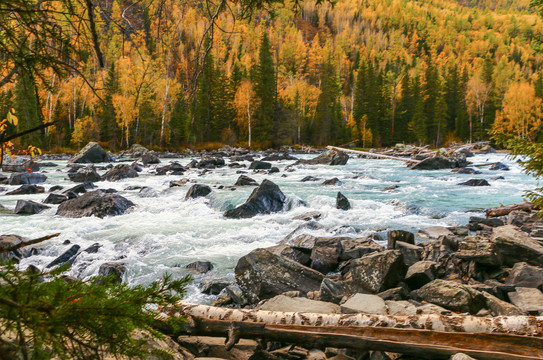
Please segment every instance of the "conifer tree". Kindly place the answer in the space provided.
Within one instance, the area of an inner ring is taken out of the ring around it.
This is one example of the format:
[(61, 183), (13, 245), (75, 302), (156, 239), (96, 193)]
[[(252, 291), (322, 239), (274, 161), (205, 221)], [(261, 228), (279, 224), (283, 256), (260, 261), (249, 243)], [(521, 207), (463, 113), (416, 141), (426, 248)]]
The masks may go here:
[(273, 135), (276, 104), (276, 83), (275, 68), (272, 55), (270, 42), (267, 34), (264, 32), (261, 40), (261, 44), (259, 52), (259, 61), (255, 71), (255, 85), (254, 87), (255, 95), (258, 100), (259, 106), (256, 115), (254, 138), (261, 146), (266, 147), (272, 143), (273, 139)]

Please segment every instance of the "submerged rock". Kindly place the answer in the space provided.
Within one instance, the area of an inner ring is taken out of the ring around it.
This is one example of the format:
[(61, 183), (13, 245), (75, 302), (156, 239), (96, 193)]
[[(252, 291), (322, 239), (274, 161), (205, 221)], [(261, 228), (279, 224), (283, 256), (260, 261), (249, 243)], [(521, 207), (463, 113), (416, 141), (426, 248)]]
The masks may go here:
[(471, 179), (465, 182), (457, 184), (459, 185), (470, 186), (490, 186), (490, 184), (484, 179)]
[(70, 159), (70, 163), (92, 163), (107, 162), (112, 161), (110, 157), (97, 142), (89, 142), (85, 147)]
[(326, 186), (335, 185), (341, 185), (342, 183), (339, 179), (335, 177), (335, 178), (325, 180), (325, 181), (321, 184)]
[(261, 214), (268, 214), (281, 211), (284, 207), (286, 198), (285, 196), (277, 185), (269, 180), (265, 179), (260, 186), (254, 189), (247, 201), (243, 204), (231, 210), (227, 210), (224, 214), (225, 217), (230, 218), (249, 218)]
[(108, 216), (122, 215), (136, 204), (117, 194), (111, 193), (106, 193), (100, 190), (85, 193), (85, 194), (76, 198), (68, 200), (60, 204), (56, 214), (60, 216), (76, 218), (90, 216), (96, 216), (100, 218)]
[(508, 171), (511, 169), (507, 165), (500, 162), (498, 162), (494, 164), (489, 168), (489, 170), (496, 171)]
[(466, 174), (481, 174), (481, 172), (476, 170), (472, 168), (464, 167), (460, 168), (457, 168), (452, 170), (451, 173)]
[(10, 192), (6, 193), (6, 195), (22, 195), (33, 194), (44, 193), (45, 189), (44, 187), (35, 185), (30, 185), (26, 184), (28, 185), (23, 185), (16, 189)]

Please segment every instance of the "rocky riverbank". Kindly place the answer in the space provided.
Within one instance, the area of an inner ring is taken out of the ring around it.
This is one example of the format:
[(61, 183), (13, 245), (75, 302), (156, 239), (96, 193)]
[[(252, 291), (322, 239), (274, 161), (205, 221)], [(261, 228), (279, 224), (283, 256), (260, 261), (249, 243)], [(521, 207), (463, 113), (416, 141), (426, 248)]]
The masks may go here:
[[(506, 315), (535, 315), (543, 313), (543, 223), (535, 212), (518, 211), (503, 217), (491, 219), (472, 217), (466, 226), (421, 228), (418, 233), (393, 229), (385, 233), (359, 237), (337, 235), (315, 236), (309, 230), (318, 228), (322, 213), (315, 210), (298, 215), (290, 221), (303, 222), (278, 245), (254, 250), (241, 257), (235, 267), (235, 279), (228, 278), (202, 281), (201, 292), (218, 296), (214, 305), (227, 307), (326, 313), (359, 313), (405, 316), (430, 313), (441, 314), (465, 313), (483, 317)], [(317, 165), (344, 166), (350, 157), (342, 152), (326, 151), (312, 159), (296, 159), (292, 153), (276, 152), (254, 153), (241, 149), (224, 149), (218, 152), (202, 154), (156, 154), (138, 146), (116, 156), (91, 143), (70, 160), (66, 174), (73, 186), (61, 189), (54, 185), (45, 190), (48, 175), (37, 168), (53, 168), (49, 162), (59, 156), (45, 156), (32, 165), (33, 171), (7, 173), (3, 181), (8, 187), (1, 196), (45, 193), (43, 202), (20, 200), (12, 211), (16, 214), (34, 214), (54, 210), (57, 216), (66, 218), (85, 217), (107, 218), (129, 213), (139, 205), (108, 186), (117, 181), (139, 177), (143, 169), (157, 176), (179, 176), (168, 183), (168, 192), (186, 186), (185, 201), (208, 197), (215, 192), (255, 187), (244, 203), (223, 210), (224, 219), (248, 219), (256, 216), (283, 212), (293, 203), (271, 177), (288, 176), (300, 166)], [(400, 356), (381, 352), (356, 352), (338, 349), (304, 349), (302, 343), (295, 347), (269, 343), (264, 349), (253, 342), (244, 342), (228, 352), (214, 340), (183, 336), (177, 342), (190, 351), (190, 356), (251, 359), (386, 359)], [(380, 153), (420, 160), (413, 171), (429, 169), (451, 169), (455, 172), (474, 174), (478, 171), (467, 166), (471, 151), (492, 151), (488, 146), (478, 150), (463, 148), (434, 151), (400, 145)], [(50, 268), (100, 252), (101, 243), (87, 246), (67, 242), (65, 251), (44, 267)], [(225, 184), (211, 186), (195, 182), (192, 174), (205, 175), (222, 168), (241, 169), (235, 185)], [(114, 274), (120, 282), (126, 280), (126, 265), (121, 259), (100, 264), (99, 274)], [(306, 175), (300, 182), (322, 182), (323, 187), (342, 186), (343, 178), (320, 179)], [(141, 199), (159, 197), (159, 190), (143, 185), (126, 191), (136, 191)], [(209, 271), (214, 267), (210, 262), (201, 261), (182, 266), (197, 274)], [(7, 258), (16, 261), (40, 254), (38, 248), (7, 254)], [(352, 211), (348, 197), (337, 191), (336, 208), (346, 212)], [(184, 166), (174, 161), (164, 165), (163, 156), (172, 158), (189, 157), (195, 159)], [(0, 238), (0, 247), (24, 240), (10, 234)], [(283, 161), (293, 162), (280, 171), (276, 165)], [(482, 186), (483, 182), (470, 182), (461, 186)], [(491, 164), (501, 171), (507, 171), (504, 164)], [(269, 176), (259, 182), (250, 176)], [(383, 191), (395, 191), (389, 187)]]

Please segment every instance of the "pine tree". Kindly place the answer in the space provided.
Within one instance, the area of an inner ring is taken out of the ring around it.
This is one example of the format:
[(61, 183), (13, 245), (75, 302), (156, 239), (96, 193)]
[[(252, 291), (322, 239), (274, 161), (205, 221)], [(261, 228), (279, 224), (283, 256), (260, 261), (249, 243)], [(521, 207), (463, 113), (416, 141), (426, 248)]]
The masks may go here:
[(318, 99), (316, 110), (314, 128), (314, 137), (313, 142), (318, 145), (334, 144), (340, 139), (343, 132), (343, 126), (341, 116), (341, 107), (339, 102), (340, 90), (335, 68), (330, 56), (323, 64), (320, 72), (321, 86), (321, 93)]
[(272, 56), (270, 40), (264, 31), (259, 52), (259, 61), (255, 73), (255, 87), (254, 87), (256, 98), (258, 99), (259, 105), (256, 115), (254, 138), (258, 142), (260, 146), (265, 147), (269, 146), (273, 140), (275, 112), (276, 106), (276, 83), (275, 68)]
[(118, 133), (115, 110), (113, 103), (113, 95), (119, 91), (118, 78), (115, 69), (115, 65), (113, 61), (108, 70), (105, 86), (104, 104), (100, 109), (99, 117), (100, 119), (100, 140), (108, 143), (112, 150), (117, 150), (118, 140)]
[[(38, 126), (42, 124), (41, 115), (38, 102), (36, 85), (33, 77), (25, 71), (21, 71), (14, 89), (15, 98), (13, 106), (19, 119), (18, 132), (24, 131)], [(43, 143), (43, 132), (34, 132), (20, 138), (21, 145), (24, 147), (31, 144), (40, 147)]]

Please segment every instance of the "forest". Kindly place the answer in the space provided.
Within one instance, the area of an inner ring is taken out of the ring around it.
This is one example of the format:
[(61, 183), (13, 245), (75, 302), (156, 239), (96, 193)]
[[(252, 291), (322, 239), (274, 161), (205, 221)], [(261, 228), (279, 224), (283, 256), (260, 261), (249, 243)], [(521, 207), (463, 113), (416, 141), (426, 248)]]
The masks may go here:
[[(385, 146), (400, 142), (441, 146), (452, 142), (488, 140), (496, 132), (514, 134), (533, 141), (543, 138), (540, 129), (543, 92), (543, 56), (538, 39), (543, 29), (541, 19), (527, 1), (379, 0), (341, 0), (316, 4), (314, 0), (295, 4), (275, 4), (248, 17), (239, 16), (236, 3), (164, 0), (102, 0), (92, 3), (96, 32), (66, 26), (63, 30), (74, 47), (89, 46), (85, 40), (95, 35), (100, 57), (91, 48), (85, 49), (72, 65), (74, 71), (61, 77), (50, 67), (38, 73), (21, 70), (0, 88), (0, 120), (15, 114), (19, 122), (7, 132), (19, 132), (53, 121), (55, 125), (19, 138), (16, 145), (23, 148), (31, 144), (50, 151), (71, 151), (94, 140), (114, 152), (137, 143), (159, 150), (180, 150), (186, 148), (217, 148), (224, 144), (256, 148), (301, 144), (320, 146), (352, 143), (362, 147)], [(9, 63), (1, 66), (2, 76), (9, 74)]]

